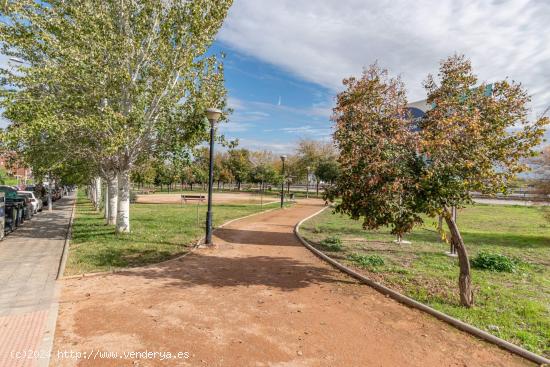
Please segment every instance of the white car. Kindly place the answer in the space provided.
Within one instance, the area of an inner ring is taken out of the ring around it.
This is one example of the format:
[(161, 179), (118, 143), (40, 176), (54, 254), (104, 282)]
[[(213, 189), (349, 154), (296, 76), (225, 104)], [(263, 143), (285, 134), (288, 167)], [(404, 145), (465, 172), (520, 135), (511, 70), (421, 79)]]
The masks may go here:
[(34, 192), (30, 191), (18, 191), (19, 194), (25, 194), (30, 197), (33, 213), (35, 214), (42, 210), (42, 205), (43, 207), (42, 200), (38, 200), (35, 195)]

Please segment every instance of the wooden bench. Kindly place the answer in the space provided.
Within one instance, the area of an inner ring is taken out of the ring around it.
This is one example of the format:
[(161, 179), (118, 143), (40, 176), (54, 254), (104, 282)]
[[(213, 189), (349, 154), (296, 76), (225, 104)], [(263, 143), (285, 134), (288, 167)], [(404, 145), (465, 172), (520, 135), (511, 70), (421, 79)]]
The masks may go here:
[(187, 203), (187, 201), (191, 201), (195, 200), (201, 202), (203, 202), (206, 198), (206, 196), (204, 195), (193, 195), (183, 194), (182, 196), (181, 194), (181, 199), (182, 203)]
[(136, 193), (139, 194), (148, 195), (146, 194), (151, 194), (155, 193), (155, 190), (153, 189), (140, 189), (142, 190), (137, 190)]

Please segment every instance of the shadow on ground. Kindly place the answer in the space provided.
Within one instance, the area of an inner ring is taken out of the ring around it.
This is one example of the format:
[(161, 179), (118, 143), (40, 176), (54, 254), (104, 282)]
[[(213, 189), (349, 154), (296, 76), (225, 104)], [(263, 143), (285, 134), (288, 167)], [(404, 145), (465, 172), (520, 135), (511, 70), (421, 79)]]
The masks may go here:
[[(233, 257), (225, 256), (225, 252), (214, 250), (213, 254), (207, 251), (192, 253), (183, 258), (154, 266), (150, 268), (130, 270), (117, 274), (148, 279), (165, 279), (165, 287), (193, 287), (203, 285), (208, 285), (215, 288), (222, 287), (256, 286), (258, 285), (275, 288), (285, 291), (289, 291), (307, 287), (313, 284), (352, 282), (343, 278), (326, 266), (312, 262), (301, 261), (295, 258), (280, 255), (250, 256)], [(250, 231), (227, 228), (222, 228), (215, 232), (216, 237), (230, 244), (243, 245), (272, 246), (297, 247), (301, 246), (293, 233), (285, 233), (261, 231)], [(266, 254), (271, 250), (266, 249)]]

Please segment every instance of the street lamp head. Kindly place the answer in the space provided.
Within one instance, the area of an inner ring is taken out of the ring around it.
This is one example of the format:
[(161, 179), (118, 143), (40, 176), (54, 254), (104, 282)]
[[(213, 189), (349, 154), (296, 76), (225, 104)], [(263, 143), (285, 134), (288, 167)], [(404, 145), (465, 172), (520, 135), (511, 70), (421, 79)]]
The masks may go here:
[(213, 123), (216, 123), (219, 119), (221, 117), (222, 111), (219, 109), (214, 108), (210, 108), (206, 110), (208, 120)]
[(287, 156), (285, 155), (281, 155), (280, 157), (283, 162), (286, 160)]

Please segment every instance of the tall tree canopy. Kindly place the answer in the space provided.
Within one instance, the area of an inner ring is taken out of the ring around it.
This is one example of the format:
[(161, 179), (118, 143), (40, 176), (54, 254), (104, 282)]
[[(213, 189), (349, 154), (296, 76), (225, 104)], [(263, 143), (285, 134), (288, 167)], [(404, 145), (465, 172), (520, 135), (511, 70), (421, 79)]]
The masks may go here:
[(0, 70), (2, 85), (1, 104), (6, 110), (6, 116), (14, 122), (10, 129), (12, 139), (21, 151), (29, 150), (34, 138), (51, 139), (54, 135), (51, 130), (62, 132), (65, 139), (51, 142), (64, 145), (62, 150), (86, 157), (96, 163), (108, 179), (119, 178), (117, 232), (129, 232), (129, 174), (132, 167), (141, 157), (164, 152), (179, 152), (195, 145), (206, 138), (208, 125), (204, 110), (209, 107), (225, 108), (225, 90), (223, 84), (223, 68), (215, 56), (205, 56), (231, 5), (232, 0), (107, 0), (99, 2), (87, 0), (72, 1), (54, 0), (40, 2), (32, 0), (2, 1), (3, 18), (0, 22), (1, 52), (24, 62), (15, 69)]

